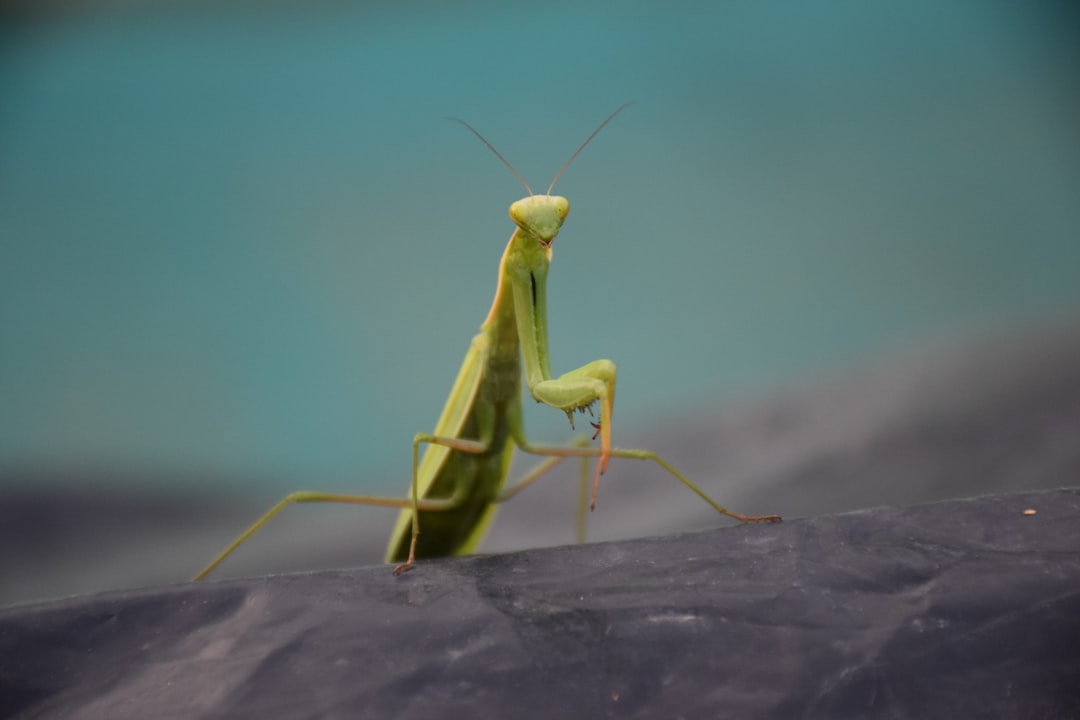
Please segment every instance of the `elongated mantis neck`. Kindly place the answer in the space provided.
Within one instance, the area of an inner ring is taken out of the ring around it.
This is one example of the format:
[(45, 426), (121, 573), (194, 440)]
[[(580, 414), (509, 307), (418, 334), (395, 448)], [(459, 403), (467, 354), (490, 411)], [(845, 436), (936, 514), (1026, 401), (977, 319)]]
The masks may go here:
[[(509, 301), (506, 282), (508, 273), (515, 273), (524, 278), (529, 277), (535, 290), (537, 281), (543, 283), (552, 257), (552, 244), (569, 212), (569, 201), (562, 196), (534, 195), (517, 201), (510, 206), (509, 213), (517, 226), (504, 251), (499, 266), (499, 278), (494, 300), (484, 325), (496, 322), (500, 312), (512, 317), (512, 305)], [(534, 304), (537, 299), (534, 294)]]

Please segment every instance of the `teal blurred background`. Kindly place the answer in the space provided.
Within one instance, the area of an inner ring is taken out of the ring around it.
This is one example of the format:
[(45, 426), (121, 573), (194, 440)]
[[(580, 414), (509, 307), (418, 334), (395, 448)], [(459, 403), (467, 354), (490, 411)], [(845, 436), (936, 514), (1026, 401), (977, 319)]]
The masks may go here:
[[(505, 210), (524, 190), (496, 158), (446, 115), (470, 121), (539, 189), (606, 115), (627, 100), (638, 100), (603, 131), (558, 182), (574, 208), (556, 246), (549, 288), (553, 368), (559, 373), (604, 356), (620, 363), (617, 423), (640, 434), (687, 411), (736, 402), (919, 346), (1080, 311), (1080, 48), (1069, 4), (970, 2), (662, 3), (164, 3), (5, 16), (0, 51), (0, 483), (93, 476), (121, 483), (169, 482), (186, 493), (194, 485), (255, 493), (260, 503), (296, 487), (397, 494), (404, 488), (412, 434), (431, 427), (493, 294), (499, 256), (512, 227)], [(563, 441), (570, 435), (561, 414), (528, 406), (530, 431), (538, 440)]]

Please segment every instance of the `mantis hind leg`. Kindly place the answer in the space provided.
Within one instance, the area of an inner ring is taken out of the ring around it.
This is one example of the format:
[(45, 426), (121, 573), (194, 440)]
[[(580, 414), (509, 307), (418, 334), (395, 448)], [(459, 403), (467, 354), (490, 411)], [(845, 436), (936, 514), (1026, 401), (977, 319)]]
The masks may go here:
[[(501, 492), (495, 499), (495, 503), (502, 503), (517, 495), (560, 464), (567, 457), (560, 455), (556, 455), (549, 458), (533, 468), (515, 483)], [(580, 544), (585, 542), (586, 536), (587, 513), (586, 508), (588, 504), (589, 492), (589, 461), (593, 454), (581, 456), (579, 496), (576, 518), (576, 542)], [(585, 437), (578, 437), (573, 442), (573, 448), (588, 449), (589, 439)]]
[[(694, 483), (655, 453), (647, 450), (635, 449), (620, 449), (614, 448), (609, 451), (611, 457), (652, 461), (656, 463), (697, 495), (719, 513), (744, 523), (777, 522), (781, 520), (780, 515), (744, 515), (730, 510), (718, 503)], [(546, 467), (550, 462), (552, 468), (559, 460), (569, 457), (584, 458), (586, 463), (589, 457), (603, 457), (604, 452), (602, 448), (587, 447), (587, 440), (582, 438), (572, 446), (552, 446), (523, 443), (518, 444), (525, 453), (543, 456), (548, 456), (552, 459), (542, 464), (538, 468)], [(512, 494), (519, 492), (523, 487), (514, 486)], [(529, 483), (533, 482), (536, 478), (530, 478)], [(595, 505), (590, 504), (590, 510)]]
[(447, 510), (452, 506), (450, 502), (435, 500), (423, 500), (415, 504), (412, 498), (393, 498), (373, 496), (301, 491), (289, 494), (257, 520), (214, 558), (211, 562), (192, 578), (192, 582), (202, 580), (253, 535), (289, 505), (314, 502), (351, 504), (408, 509), (418, 505), (420, 510), (429, 511)]
[(764, 515), (744, 515), (731, 511), (718, 503), (680, 472), (656, 454), (650, 451), (637, 449), (613, 449), (611, 455), (617, 457), (639, 460), (651, 460), (659, 465), (697, 495), (719, 513), (744, 523), (779, 522), (782, 518), (776, 514)]
[[(602, 456), (603, 450), (589, 446), (589, 438), (579, 436), (571, 446), (556, 446), (521, 444), (521, 449), (527, 453), (548, 458), (532, 469), (513, 485), (506, 489), (496, 498), (496, 502), (503, 502), (515, 496), (549, 472), (566, 458), (580, 458), (581, 466), (577, 520), (577, 542), (585, 542), (587, 518), (586, 507), (589, 503), (590, 475), (588, 465), (590, 459)], [(635, 449), (611, 449), (611, 457), (651, 461), (656, 463), (697, 495), (719, 513), (744, 523), (777, 522), (781, 520), (780, 515), (745, 515), (732, 511), (718, 503), (693, 482), (655, 453), (647, 450)]]
[(419, 480), (418, 476), (420, 459), (419, 448), (421, 444), (439, 445), (458, 451), (476, 454), (483, 454), (491, 448), (489, 442), (437, 436), (427, 433), (419, 433), (414, 436), (412, 458), (412, 486), (411, 497), (403, 507), (412, 508), (412, 529), (408, 556), (405, 562), (396, 566), (392, 573), (396, 576), (412, 570), (415, 565), (416, 548), (420, 533), (420, 521), (419, 514), (421, 510), (427, 510), (425, 504), (435, 502), (439, 505), (435, 510), (447, 510), (456, 507), (460, 501), (459, 497), (441, 501), (419, 500)]
[(451, 510), (460, 502), (457, 498), (443, 499), (417, 499), (415, 491), (418, 448), (421, 443), (428, 443), (446, 446), (460, 451), (478, 453), (486, 451), (488, 445), (475, 441), (441, 437), (419, 433), (414, 439), (413, 483), (414, 491), (411, 498), (400, 498), (304, 491), (289, 494), (258, 519), (225, 548), (205, 567), (193, 577), (191, 581), (201, 581), (261, 528), (288, 506), (300, 503), (331, 503), (352, 504), (403, 509), (411, 509), (414, 515), (413, 526), (413, 537), (408, 562), (395, 568), (395, 575), (412, 568), (414, 560), (416, 539), (418, 532), (418, 512), (435, 512)]

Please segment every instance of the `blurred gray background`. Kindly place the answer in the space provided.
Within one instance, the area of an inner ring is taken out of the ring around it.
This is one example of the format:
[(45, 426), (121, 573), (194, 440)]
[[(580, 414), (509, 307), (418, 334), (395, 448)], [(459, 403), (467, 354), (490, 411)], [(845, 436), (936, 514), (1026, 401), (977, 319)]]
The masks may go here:
[[(943, 366), (946, 378), (968, 377), (961, 358), (996, 356), (1033, 336), (1054, 358), (1072, 358), (1080, 300), (1080, 62), (1076, 15), (1069, 4), (970, 1), (894, 3), (398, 3), (116, 3), (7, 10), (0, 27), (0, 521), (0, 603), (186, 578), (261, 510), (292, 489), (401, 494), (407, 482), (411, 436), (431, 428), (494, 291), (498, 258), (512, 228), (505, 209), (525, 191), (488, 151), (446, 115), (468, 119), (540, 190), (605, 115), (627, 100), (638, 100), (604, 130), (558, 182), (574, 208), (556, 246), (549, 288), (553, 369), (559, 373), (604, 356), (619, 362), (616, 444), (660, 448), (722, 501), (744, 512), (826, 512), (936, 496), (893, 497), (881, 483), (823, 495), (828, 476), (771, 494), (746, 490), (757, 476), (724, 465), (748, 446), (731, 440), (737, 428), (773, 428), (760, 409), (814, 395), (814, 438), (828, 432), (836, 396), (815, 394), (857, 374), (861, 390)], [(379, 560), (394, 512), (375, 509), (295, 508), (222, 575)], [(624, 464), (612, 464), (597, 513), (599, 538), (695, 527), (668, 497), (687, 494), (654, 470), (644, 482), (663, 492), (633, 510), (618, 505)], [(504, 513), (487, 550), (573, 540), (564, 527), (529, 530), (536, 505)], [(564, 443), (570, 436), (563, 414), (528, 403), (526, 421), (535, 440)], [(902, 381), (875, 404), (878, 419), (911, 396)], [(564, 499), (572, 516), (573, 473), (538, 490)], [(832, 427), (837, 443), (866, 422), (856, 412)], [(777, 461), (778, 445), (762, 445), (756, 466)], [(998, 489), (975, 478), (962, 487), (968, 493)], [(1039, 367), (1021, 353), (1010, 367)]]

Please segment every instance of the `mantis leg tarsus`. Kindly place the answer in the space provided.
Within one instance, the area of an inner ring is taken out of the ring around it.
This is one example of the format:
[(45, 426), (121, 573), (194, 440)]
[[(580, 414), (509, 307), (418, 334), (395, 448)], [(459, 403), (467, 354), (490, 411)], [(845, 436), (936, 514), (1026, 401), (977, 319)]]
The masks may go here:
[(744, 523), (770, 523), (781, 522), (782, 520), (781, 516), (777, 515), (745, 516), (735, 513), (730, 513), (730, 516)]
[(393, 573), (394, 576), (398, 576), (414, 569), (415, 565), (414, 559), (411, 557), (404, 563), (400, 564), (394, 568)]

